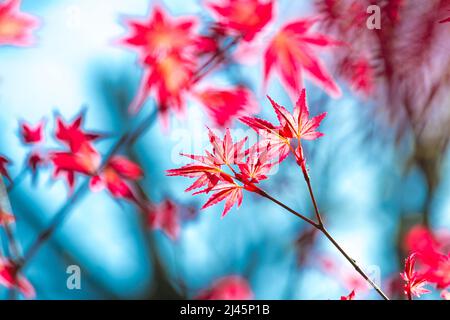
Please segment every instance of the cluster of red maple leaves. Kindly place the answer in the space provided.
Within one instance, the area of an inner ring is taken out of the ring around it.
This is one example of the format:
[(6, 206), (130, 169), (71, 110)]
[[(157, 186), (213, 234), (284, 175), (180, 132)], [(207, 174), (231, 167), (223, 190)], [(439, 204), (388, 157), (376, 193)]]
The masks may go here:
[(309, 119), (309, 109), (306, 103), (306, 92), (302, 89), (302, 93), (296, 104), (292, 114), (282, 106), (268, 97), (278, 118), (279, 124), (275, 125), (265, 120), (252, 117), (241, 117), (240, 120), (254, 130), (260, 137), (259, 141), (245, 150), (243, 149), (248, 138), (246, 137), (234, 143), (228, 128), (222, 140), (209, 129), (209, 140), (212, 146), (212, 151), (205, 151), (205, 155), (184, 155), (196, 161), (178, 169), (167, 170), (167, 175), (172, 176), (182, 176), (198, 179), (185, 191), (192, 191), (203, 187), (205, 188), (193, 194), (212, 193), (212, 195), (202, 208), (206, 208), (226, 199), (223, 217), (234, 205), (241, 206), (243, 190), (259, 193), (264, 192), (256, 185), (261, 181), (266, 179), (273, 166), (282, 162), (291, 153), (295, 158), (305, 174), (307, 174), (307, 169), (302, 147), (301, 140), (313, 140), (323, 135), (317, 130), (326, 113)]
[[(251, 91), (243, 85), (230, 88), (205, 87), (199, 82), (206, 74), (217, 68), (212, 63), (215, 59), (226, 63), (228, 53), (225, 49), (241, 45), (252, 46), (258, 37), (271, 21), (275, 20), (275, 2), (271, 0), (227, 0), (220, 3), (207, 2), (207, 7), (216, 19), (206, 34), (198, 32), (198, 21), (193, 18), (170, 18), (158, 6), (154, 9), (147, 22), (127, 21), (133, 33), (122, 42), (139, 52), (139, 63), (143, 66), (144, 73), (138, 93), (131, 106), (132, 111), (139, 110), (149, 95), (153, 92), (161, 115), (167, 121), (167, 111), (172, 110), (179, 114), (184, 112), (187, 97), (193, 98), (202, 103), (216, 125), (223, 127), (229, 126), (234, 118), (254, 112), (255, 101)], [(317, 48), (325, 48), (343, 44), (312, 29), (319, 20), (315, 18), (304, 18), (287, 23), (271, 36), (264, 49), (264, 83), (268, 81), (272, 71), (277, 71), (292, 97), (296, 96), (303, 86), (302, 74), (306, 73), (314, 82), (335, 98), (341, 95), (341, 91), (319, 58)]]
[[(195, 17), (171, 17), (160, 7), (155, 7), (146, 22), (131, 20), (126, 23), (132, 32), (120, 43), (138, 52), (143, 74), (139, 90), (130, 106), (131, 111), (138, 112), (150, 96), (154, 98), (159, 114), (166, 125), (171, 111), (180, 115), (184, 113), (189, 99), (200, 101), (216, 126), (226, 130), (222, 139), (213, 130), (207, 129), (212, 150), (202, 155), (182, 154), (195, 162), (167, 171), (168, 176), (180, 176), (197, 179), (186, 191), (210, 195), (203, 209), (225, 201), (222, 217), (226, 215), (234, 205), (241, 206), (244, 190), (268, 197), (258, 184), (268, 178), (272, 169), (290, 155), (296, 160), (306, 180), (308, 173), (302, 142), (319, 138), (323, 135), (318, 129), (326, 113), (311, 117), (303, 87), (303, 73), (330, 96), (340, 97), (341, 90), (319, 57), (322, 49), (339, 47), (345, 51), (341, 73), (354, 89), (370, 94), (373, 88), (374, 71), (367, 57), (358, 53), (358, 48), (316, 30), (315, 26), (320, 23), (337, 26), (340, 34), (347, 34), (365, 20), (362, 5), (354, 1), (323, 0), (317, 2), (322, 15), (294, 20), (283, 24), (266, 42), (262, 57), (264, 81), (266, 85), (272, 72), (276, 71), (292, 98), (299, 96), (292, 113), (268, 97), (278, 120), (277, 124), (250, 116), (256, 109), (256, 102), (250, 89), (244, 85), (225, 87), (206, 86), (200, 81), (209, 73), (227, 65), (228, 61), (239, 56), (231, 56), (232, 50), (244, 44), (250, 47), (276, 17), (274, 0), (226, 0), (205, 2), (215, 22), (203, 28)], [(83, 130), (84, 113), (72, 122), (68, 123), (60, 116), (56, 116), (53, 135), (59, 147), (46, 147), (46, 121), (33, 125), (24, 122), (20, 124), (20, 138), (29, 151), (25, 165), (35, 179), (41, 170), (51, 167), (55, 178), (63, 177), (72, 193), (78, 177), (88, 178), (91, 191), (106, 189), (112, 197), (130, 202), (147, 215), (149, 224), (153, 229), (162, 229), (171, 239), (176, 239), (180, 231), (180, 206), (169, 199), (155, 205), (140, 193), (137, 183), (145, 174), (138, 164), (122, 155), (114, 154), (103, 156), (94, 145), (103, 135)], [(404, 271), (401, 275), (405, 282), (404, 290), (408, 299), (429, 292), (425, 285), (434, 284), (444, 298), (448, 299), (450, 295), (446, 290), (450, 284), (450, 255), (446, 254), (450, 241), (438, 239), (426, 229), (416, 230), (410, 241), (412, 254), (406, 259)], [(32, 43), (31, 33), (39, 24), (37, 19), (20, 11), (20, 0), (8, 0), (0, 3), (0, 45), (26, 46)], [(238, 276), (230, 276), (221, 279), (198, 295), (198, 299), (249, 299), (254, 296), (246, 280)], [(35, 294), (30, 282), (16, 273), (14, 262), (6, 258), (0, 258), (0, 283), (9, 288), (17, 288), (28, 298)], [(235, 142), (228, 128), (235, 118), (256, 132), (259, 141), (249, 146), (247, 136)], [(6, 178), (12, 187), (14, 180), (7, 170), (12, 161), (0, 154), (0, 175)], [(388, 2), (389, 19), (396, 20), (402, 0)], [(0, 225), (8, 225), (14, 222), (14, 215), (0, 210)], [(341, 300), (351, 300), (356, 296), (353, 290), (348, 296), (343, 296)], [(340, 19), (338, 12), (347, 14), (345, 19)], [(449, 17), (439, 22), (449, 22)]]

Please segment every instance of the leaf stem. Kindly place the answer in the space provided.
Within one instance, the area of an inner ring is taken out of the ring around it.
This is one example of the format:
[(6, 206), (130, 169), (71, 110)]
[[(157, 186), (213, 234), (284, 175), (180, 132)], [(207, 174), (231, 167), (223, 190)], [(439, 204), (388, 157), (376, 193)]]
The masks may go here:
[(338, 243), (329, 233), (325, 227), (323, 221), (322, 217), (319, 211), (317, 203), (313, 190), (310, 179), (309, 174), (306, 167), (306, 162), (303, 157), (303, 149), (300, 138), (298, 140), (299, 156), (302, 157), (301, 162), (302, 163), (301, 167), (305, 182), (306, 182), (311, 200), (313, 204), (314, 210), (318, 221), (319, 222), (312, 226), (316, 227), (322, 234), (324, 234), (327, 238), (338, 250), (347, 260), (362, 277), (369, 283), (384, 300), (390, 300), (379, 287), (378, 285), (374, 283), (358, 265), (355, 260), (350, 257), (346, 252)]
[(354, 259), (351, 258), (338, 243), (329, 233), (323, 225), (322, 227), (318, 229), (325, 235), (328, 239), (340, 252), (348, 261), (361, 276), (369, 283), (384, 300), (390, 300), (377, 284), (375, 284), (359, 266)]
[[(311, 199), (318, 222), (318, 225), (323, 227), (323, 220), (319, 211), (317, 203), (312, 187), (311, 182), (308, 171), (306, 167), (306, 162), (305, 160), (305, 164), (301, 166), (302, 171), (304, 178), (305, 181), (307, 185), (309, 194)], [(304, 159), (304, 153), (300, 138), (299, 140), (298, 138), (298, 145), (300, 156)], [(295, 151), (294, 153), (293, 152), (295, 158), (296, 156)]]

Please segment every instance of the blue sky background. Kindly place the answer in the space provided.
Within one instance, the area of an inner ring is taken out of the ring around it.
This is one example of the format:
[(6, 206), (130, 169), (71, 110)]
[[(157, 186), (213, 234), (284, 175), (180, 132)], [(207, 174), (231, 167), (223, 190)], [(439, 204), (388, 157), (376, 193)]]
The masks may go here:
[[(224, 219), (220, 219), (222, 204), (201, 212), (197, 220), (184, 224), (180, 239), (175, 244), (162, 234), (142, 229), (138, 213), (127, 204), (119, 205), (106, 193), (90, 194), (77, 205), (68, 219), (49, 244), (42, 249), (26, 270), (26, 274), (35, 286), (40, 299), (143, 298), (153, 289), (156, 280), (154, 265), (147, 253), (155, 246), (164, 269), (171, 279), (182, 278), (192, 296), (218, 277), (234, 273), (247, 275), (257, 299), (336, 299), (349, 292), (339, 281), (321, 271), (314, 256), (303, 270), (296, 271), (294, 242), (298, 233), (305, 225), (273, 204), (246, 193), (242, 207), (231, 211)], [(25, 49), (0, 47), (0, 150), (15, 162), (11, 176), (19, 174), (27, 149), (22, 146), (18, 137), (18, 121), (22, 119), (34, 123), (45, 117), (52, 129), (55, 109), (68, 120), (76, 115), (84, 104), (88, 107), (85, 128), (114, 134), (97, 145), (105, 152), (121, 131), (136, 120), (124, 118), (126, 106), (114, 103), (114, 92), (122, 92), (130, 99), (137, 88), (141, 73), (134, 53), (114, 44), (126, 31), (121, 22), (121, 16), (145, 17), (153, 2), (146, 0), (64, 0), (23, 0), (22, 9), (40, 17), (43, 22), (37, 33), (37, 46)], [(325, 110), (330, 112), (322, 127), (325, 137), (306, 145), (312, 181), (331, 232), (350, 253), (364, 266), (379, 266), (383, 279), (400, 271), (395, 245), (399, 211), (405, 210), (412, 213), (420, 211), (425, 197), (424, 177), (414, 168), (405, 180), (401, 179), (402, 152), (392, 139), (373, 136), (369, 139), (363, 138), (368, 131), (383, 128), (385, 137), (390, 135), (389, 129), (371, 121), (370, 114), (376, 106), (358, 99), (344, 88), (344, 97), (335, 101), (323, 96), (321, 90), (306, 80), (312, 114)], [(209, 120), (197, 104), (191, 102), (186, 120), (172, 120), (170, 132), (165, 134), (158, 122), (139, 140), (134, 149), (146, 172), (144, 184), (148, 193), (156, 202), (168, 195), (181, 202), (200, 205), (207, 199), (202, 195), (195, 198), (182, 192), (189, 185), (187, 179), (164, 177), (164, 170), (179, 166), (176, 154), (192, 145), (199, 150), (206, 145), (203, 127)], [(38, 186), (32, 186), (28, 177), (10, 196), (17, 219), (17, 232), (25, 249), (33, 242), (38, 232), (67, 200), (67, 190), (62, 181), (52, 182), (49, 172), (41, 175)], [(313, 212), (300, 171), (293, 161), (288, 161), (263, 185), (267, 190), (301, 212)], [(448, 196), (448, 163), (443, 173), (444, 178), (433, 205), (433, 225), (442, 228), (450, 227), (450, 200)], [(252, 66), (241, 66), (241, 72), (254, 89), (260, 106), (260, 116), (270, 119), (274, 117), (261, 87), (262, 67), (260, 63)], [(183, 14), (208, 15), (200, 1), (188, 0), (166, 1), (166, 8), (174, 15)], [(311, 12), (308, 6), (299, 2), (279, 1), (278, 24), (293, 17), (305, 17)], [(353, 268), (321, 237), (315, 251), (318, 256), (333, 256), (344, 273), (351, 273)], [(65, 269), (74, 262), (82, 264), (82, 290), (67, 290)], [(289, 98), (275, 78), (270, 82), (269, 94), (291, 109)], [(229, 74), (222, 72), (209, 79), (214, 83), (230, 83)], [(153, 105), (150, 100), (139, 117), (151, 112)], [(367, 292), (364, 297), (376, 297), (375, 293)], [(6, 290), (0, 289), (1, 296), (6, 296)]]

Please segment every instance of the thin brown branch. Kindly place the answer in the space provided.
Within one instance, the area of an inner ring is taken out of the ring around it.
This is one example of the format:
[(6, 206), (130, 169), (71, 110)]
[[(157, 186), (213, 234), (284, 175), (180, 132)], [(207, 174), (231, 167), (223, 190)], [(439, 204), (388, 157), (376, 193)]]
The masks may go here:
[(305, 221), (314, 227), (326, 236), (326, 237), (339, 251), (355, 269), (376, 291), (384, 300), (389, 300), (385, 293), (381, 290), (379, 286), (373, 282), (359, 266), (354, 259), (353, 260), (350, 256), (338, 243), (329, 233), (324, 226), (317, 223), (297, 212), (280, 201), (268, 195), (268, 194), (261, 190), (262, 191), (257, 193), (266, 198), (272, 201), (286, 210)]

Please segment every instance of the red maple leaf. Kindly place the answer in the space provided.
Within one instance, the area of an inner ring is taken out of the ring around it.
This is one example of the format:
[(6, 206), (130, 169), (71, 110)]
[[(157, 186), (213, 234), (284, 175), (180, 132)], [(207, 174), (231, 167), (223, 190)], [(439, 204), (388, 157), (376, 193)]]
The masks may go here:
[[(237, 203), (238, 208), (242, 201), (242, 189), (259, 194), (263, 191), (255, 185), (260, 181), (266, 179), (268, 173), (275, 164), (283, 160), (291, 151), (296, 157), (298, 162), (302, 164), (302, 169), (306, 172), (300, 139), (315, 140), (323, 134), (317, 131), (324, 114), (309, 119), (309, 111), (306, 102), (306, 94), (303, 90), (292, 115), (283, 107), (270, 100), (281, 124), (276, 126), (269, 122), (261, 119), (243, 116), (240, 120), (256, 131), (262, 139), (246, 150), (242, 150), (248, 138), (248, 136), (234, 144), (229, 129), (226, 129), (224, 139), (219, 138), (208, 128), (209, 141), (212, 146), (212, 151), (205, 151), (205, 155), (181, 154), (195, 161), (195, 162), (176, 169), (167, 170), (166, 175), (171, 176), (181, 176), (198, 179), (185, 191), (205, 188), (193, 194), (213, 193), (203, 207), (203, 209), (226, 200), (223, 216)], [(297, 152), (290, 144), (293, 138), (298, 140)], [(280, 158), (276, 162), (276, 157)]]
[(132, 35), (124, 40), (125, 44), (138, 48), (141, 53), (141, 61), (144, 67), (144, 74), (138, 92), (130, 105), (130, 112), (138, 112), (148, 97), (155, 91), (156, 99), (163, 123), (167, 127), (168, 110), (172, 110), (181, 115), (184, 110), (184, 95), (191, 89), (197, 57), (194, 53), (205, 44), (193, 31), (197, 21), (193, 18), (182, 18), (172, 19), (168, 17), (161, 8), (155, 7), (147, 23), (132, 21), (128, 23), (132, 30)]
[(268, 97), (275, 111), (280, 124), (283, 136), (287, 138), (294, 138), (298, 140), (314, 140), (324, 135), (323, 133), (316, 131), (327, 114), (323, 113), (310, 119), (309, 116), (309, 109), (306, 102), (306, 90), (302, 89), (299, 99), (297, 101), (292, 114), (287, 111), (284, 107), (278, 104), (269, 97)]
[(38, 144), (43, 142), (44, 140), (44, 131), (45, 123), (46, 122), (42, 121), (39, 123), (34, 127), (27, 123), (22, 123), (20, 127), (21, 127), (21, 135), (22, 139), (25, 144)]
[(348, 294), (350, 295), (345, 296), (341, 296), (340, 300), (354, 300), (355, 294), (355, 290), (353, 290)]
[(174, 241), (178, 239), (180, 231), (180, 216), (179, 209), (178, 205), (169, 199), (165, 199), (162, 203), (155, 205), (150, 206), (148, 212), (148, 222), (149, 226), (153, 229), (159, 229), (163, 231), (168, 237)]
[(271, 160), (269, 150), (265, 150), (262, 152), (258, 152), (253, 148), (247, 158), (246, 162), (242, 164), (238, 164), (240, 171), (239, 178), (251, 184), (258, 183), (262, 180), (267, 179), (267, 175), (275, 164)]
[(448, 247), (449, 243), (445, 236), (440, 237), (434, 234), (427, 228), (419, 225), (412, 228), (408, 233), (405, 240), (407, 249), (417, 254), (414, 256), (421, 264), (421, 272), (429, 283), (434, 283), (438, 289), (444, 289), (450, 285), (450, 254), (445, 254), (446, 247)]
[(29, 281), (25, 278), (19, 274), (18, 276), (16, 273), (16, 266), (9, 260), (3, 257), (0, 257), (0, 284), (4, 286), (9, 289), (13, 288), (17, 288), (21, 292), (25, 298), (33, 298), (35, 295), (35, 291), (33, 287)]
[(27, 46), (31, 45), (34, 42), (31, 33), (38, 25), (38, 21), (36, 17), (20, 11), (20, 0), (7, 0), (0, 3), (0, 45)]
[(242, 86), (236, 86), (238, 87), (227, 89), (219, 89), (209, 88), (197, 93), (196, 95), (206, 108), (207, 111), (216, 125), (222, 128), (229, 126), (234, 118), (241, 116), (245, 114), (254, 113), (256, 106), (252, 93), (246, 88)]
[(123, 43), (136, 47), (140, 50), (143, 62), (150, 56), (154, 58), (175, 52), (179, 53), (191, 48), (195, 48), (198, 43), (198, 38), (194, 35), (193, 30), (197, 22), (194, 18), (182, 18), (172, 19), (159, 7), (155, 7), (146, 23), (131, 20), (127, 22), (132, 31), (131, 35), (123, 40)]
[(253, 147), (258, 150), (269, 150), (269, 158), (278, 158), (278, 162), (282, 162), (288, 155), (290, 151), (290, 138), (284, 137), (279, 126), (276, 126), (269, 122), (265, 120), (254, 117), (248, 117), (246, 116), (239, 118), (239, 120), (254, 130), (258, 134), (260, 139), (259, 143)]
[(405, 261), (405, 267), (404, 272), (400, 274), (405, 282), (406, 282), (404, 287), (405, 293), (408, 297), (410, 301), (414, 295), (418, 297), (423, 294), (431, 292), (423, 287), (427, 284), (427, 279), (422, 275), (415, 271), (416, 253), (412, 253)]
[(106, 187), (113, 197), (126, 199), (136, 203), (138, 202), (137, 198), (133, 189), (129, 182), (138, 180), (143, 176), (143, 172), (139, 165), (122, 156), (113, 156), (100, 173), (92, 178), (90, 182), (90, 186), (93, 191), (99, 191)]
[(213, 148), (212, 154), (213, 160), (216, 165), (227, 165), (243, 163), (243, 160), (246, 154), (246, 152), (242, 150), (247, 140), (247, 137), (235, 143), (234, 144), (229, 129), (226, 129), (225, 135), (223, 140), (218, 137), (212, 130), (208, 128), (209, 140)]
[(75, 185), (75, 178), (77, 173), (90, 176), (95, 175), (99, 167), (101, 160), (101, 156), (91, 143), (100, 137), (98, 134), (88, 133), (82, 130), (81, 126), (83, 121), (83, 115), (79, 115), (72, 124), (67, 124), (59, 117), (56, 118), (56, 127), (55, 138), (69, 148), (69, 150), (50, 151), (48, 155), (49, 160), (54, 164), (54, 178), (61, 175), (66, 179), (71, 192)]
[(7, 167), (7, 166), (11, 164), (11, 161), (7, 158), (3, 156), (0, 155), (0, 176), (3, 176), (11, 182), (12, 182), (12, 180), (8, 172)]
[(289, 92), (293, 96), (297, 94), (303, 86), (302, 76), (302, 72), (305, 71), (309, 77), (333, 97), (340, 97), (341, 91), (331, 76), (323, 66), (313, 46), (324, 48), (340, 43), (325, 35), (317, 33), (310, 32), (310, 30), (317, 21), (316, 19), (302, 19), (286, 25), (276, 34), (270, 43), (265, 53), (264, 62), (264, 75), (265, 81), (267, 81), (273, 68), (277, 68), (281, 78), (286, 85)]
[[(233, 180), (223, 173), (220, 168), (214, 164), (203, 164), (192, 163), (194, 164), (189, 164), (177, 169), (171, 169), (166, 171), (167, 176), (182, 176), (190, 178), (198, 178), (195, 182), (185, 190), (186, 192), (198, 189), (206, 186), (204, 192), (208, 192), (222, 180), (232, 182)], [(188, 155), (193, 159), (200, 161), (208, 161), (209, 163), (208, 157), (200, 156)]]
[(78, 173), (85, 175), (91, 176), (95, 174), (100, 164), (101, 159), (99, 153), (89, 145), (84, 145), (86, 146), (78, 150), (78, 152), (53, 151), (49, 153), (49, 158), (54, 166), (54, 177), (64, 176), (71, 191), (72, 191), (75, 185), (75, 174)]
[(177, 53), (173, 52), (163, 57), (156, 59), (152, 57), (147, 57), (146, 62), (147, 66), (147, 70), (144, 76), (137, 94), (130, 106), (131, 113), (139, 111), (145, 101), (154, 89), (156, 96), (156, 100), (158, 104), (159, 111), (166, 125), (167, 121), (167, 114), (169, 110), (173, 110), (178, 114), (184, 114), (184, 96), (191, 89), (192, 81), (195, 71), (195, 65), (192, 60), (188, 59)]
[(253, 298), (253, 293), (249, 284), (246, 279), (236, 275), (232, 275), (219, 279), (209, 288), (201, 292), (195, 299), (200, 300), (249, 300)]
[(272, 19), (273, 1), (247, 0), (225, 0), (218, 3), (209, 3), (208, 7), (218, 16), (219, 24), (234, 34), (241, 35), (245, 41), (252, 41), (256, 34), (262, 30), (270, 21)]
[[(201, 209), (205, 209), (218, 203), (224, 200), (226, 200), (223, 213), (222, 212), (222, 217), (224, 217), (236, 202), (238, 208), (241, 205), (243, 197), (242, 191), (243, 187), (238, 185), (234, 183), (227, 183), (225, 184), (219, 184), (213, 187), (210, 191), (214, 193), (211, 196), (207, 201), (202, 207)], [(196, 192), (201, 193), (202, 191)]]
[(81, 148), (85, 148), (90, 146), (92, 142), (98, 139), (100, 136), (99, 134), (84, 132), (81, 127), (84, 119), (84, 116), (82, 112), (71, 124), (66, 124), (59, 115), (56, 119), (56, 130), (55, 135), (56, 139), (64, 144), (69, 147), (72, 152), (78, 152)]
[(167, 176), (182, 176), (198, 179), (185, 191), (189, 191), (205, 187), (204, 189), (196, 192), (193, 194), (209, 193), (213, 193), (205, 204), (202, 209), (212, 206), (226, 199), (225, 207), (222, 216), (223, 218), (236, 202), (239, 208), (242, 201), (242, 190), (244, 187), (237, 184), (234, 180), (233, 175), (223, 170), (222, 165), (231, 170), (234, 174), (236, 173), (231, 166), (241, 163), (245, 163), (244, 158), (247, 152), (241, 150), (248, 138), (245, 138), (238, 142), (234, 143), (231, 137), (229, 130), (227, 129), (223, 140), (218, 137), (209, 128), (209, 139), (213, 148), (212, 152), (206, 151), (206, 156), (202, 156), (181, 154), (197, 162), (189, 164), (177, 169), (166, 170)]
[(258, 133), (262, 140), (258, 143), (258, 148), (262, 150), (266, 149), (270, 151), (268, 156), (273, 158), (278, 157), (280, 162), (286, 158), (290, 151), (293, 151), (299, 164), (304, 165), (304, 160), (303, 153), (299, 145), (296, 152), (291, 145), (291, 139), (304, 140), (314, 140), (324, 135), (317, 130), (327, 113), (323, 113), (310, 119), (309, 116), (309, 109), (306, 102), (306, 92), (303, 88), (295, 106), (292, 114), (283, 107), (268, 97), (277, 116), (279, 123), (278, 127), (269, 122), (261, 119), (248, 117), (241, 117), (240, 120)]

